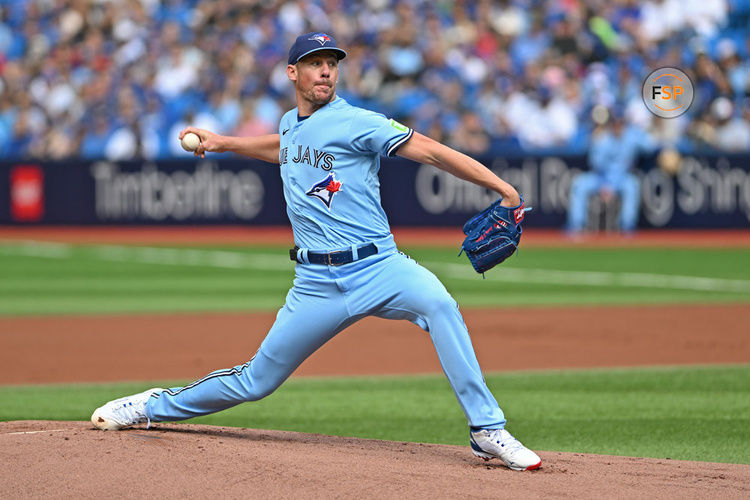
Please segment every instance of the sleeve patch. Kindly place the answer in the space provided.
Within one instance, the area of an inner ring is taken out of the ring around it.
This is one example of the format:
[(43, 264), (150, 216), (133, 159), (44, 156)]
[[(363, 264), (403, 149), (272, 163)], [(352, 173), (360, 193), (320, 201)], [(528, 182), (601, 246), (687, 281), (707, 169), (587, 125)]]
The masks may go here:
[(390, 119), (389, 122), (390, 126), (397, 130), (401, 132), (406, 132), (410, 129), (408, 127), (404, 125), (393, 119)]

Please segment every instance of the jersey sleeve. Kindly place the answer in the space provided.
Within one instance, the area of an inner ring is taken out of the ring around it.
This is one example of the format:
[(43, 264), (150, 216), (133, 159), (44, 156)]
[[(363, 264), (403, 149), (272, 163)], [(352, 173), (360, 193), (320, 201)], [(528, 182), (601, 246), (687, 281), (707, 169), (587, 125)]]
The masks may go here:
[(352, 139), (352, 144), (355, 150), (362, 152), (373, 152), (385, 156), (393, 156), (401, 145), (407, 142), (413, 134), (413, 130), (402, 124), (381, 114), (365, 110), (361, 110), (356, 113), (351, 122), (350, 131)]
[(289, 129), (293, 126), (292, 120), (292, 116), (296, 117), (296, 108), (286, 112), (282, 117), (279, 123), (278, 133), (282, 136), (285, 132), (284, 131)]

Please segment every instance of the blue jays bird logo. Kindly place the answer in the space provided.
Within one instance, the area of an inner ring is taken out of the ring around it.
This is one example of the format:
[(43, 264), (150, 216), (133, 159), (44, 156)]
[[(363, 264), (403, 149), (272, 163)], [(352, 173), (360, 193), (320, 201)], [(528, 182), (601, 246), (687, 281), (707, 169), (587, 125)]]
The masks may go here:
[(307, 39), (309, 40), (313, 40), (318, 41), (321, 45), (325, 45), (326, 42), (330, 42), (331, 41), (330, 37), (325, 34), (321, 33), (318, 33)]
[(315, 197), (321, 200), (326, 206), (330, 210), (331, 205), (334, 195), (339, 192), (342, 184), (342, 181), (336, 181), (333, 173), (331, 173), (326, 178), (312, 186), (312, 188), (306, 192), (307, 195)]

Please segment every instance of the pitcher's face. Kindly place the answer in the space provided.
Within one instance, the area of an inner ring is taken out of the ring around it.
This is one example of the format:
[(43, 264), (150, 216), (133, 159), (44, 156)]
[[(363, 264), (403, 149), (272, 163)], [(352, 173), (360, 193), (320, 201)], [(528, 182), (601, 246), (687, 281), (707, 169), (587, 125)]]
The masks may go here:
[(298, 97), (310, 102), (316, 108), (325, 105), (335, 97), (335, 90), (338, 77), (338, 59), (333, 51), (318, 51), (300, 59), (296, 65), (288, 65), (287, 72), (289, 79), (294, 83)]

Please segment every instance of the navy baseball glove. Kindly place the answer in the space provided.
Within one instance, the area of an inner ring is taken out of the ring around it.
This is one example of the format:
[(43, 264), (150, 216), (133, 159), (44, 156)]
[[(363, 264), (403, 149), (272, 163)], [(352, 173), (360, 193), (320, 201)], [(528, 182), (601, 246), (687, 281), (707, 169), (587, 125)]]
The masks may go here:
[(486, 209), (473, 217), (463, 225), (463, 232), (467, 235), (461, 247), (477, 273), (483, 273), (504, 261), (516, 252), (522, 233), (521, 223), (524, 219), (525, 212), (532, 208), (525, 208), (523, 197), (517, 207), (500, 207), (501, 199), (495, 202)]

